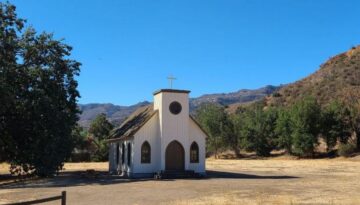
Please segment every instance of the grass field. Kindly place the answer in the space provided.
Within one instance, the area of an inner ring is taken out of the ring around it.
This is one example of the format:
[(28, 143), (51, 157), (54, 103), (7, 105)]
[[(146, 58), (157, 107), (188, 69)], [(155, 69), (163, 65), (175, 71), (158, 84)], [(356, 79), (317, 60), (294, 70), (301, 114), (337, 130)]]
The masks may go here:
[[(265, 160), (217, 160), (211, 159), (207, 160), (208, 179), (151, 180), (131, 180), (106, 176), (95, 179), (84, 178), (77, 174), (65, 174), (88, 169), (95, 169), (101, 171), (106, 171), (108, 163), (69, 163), (65, 165), (65, 171), (58, 177), (0, 186), (0, 204), (12, 201), (19, 201), (27, 199), (33, 199), (56, 195), (65, 189), (68, 193), (68, 204), (172, 204), (176, 205), (195, 204), (199, 205), (212, 204), (355, 204), (360, 204), (360, 159), (358, 158), (344, 159), (340, 158), (332, 159), (300, 160), (277, 158)], [(0, 172), (5, 174), (7, 165), (1, 164)]]

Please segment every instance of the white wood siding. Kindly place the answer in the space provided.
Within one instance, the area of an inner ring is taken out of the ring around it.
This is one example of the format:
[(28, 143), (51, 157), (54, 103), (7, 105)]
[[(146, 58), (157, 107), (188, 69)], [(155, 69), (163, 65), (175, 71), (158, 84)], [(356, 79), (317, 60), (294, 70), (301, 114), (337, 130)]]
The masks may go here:
[[(189, 169), (199, 173), (205, 173), (205, 167), (206, 149), (205, 151), (206, 143), (206, 135), (190, 117), (189, 119), (189, 143), (188, 152), (190, 152), (190, 147), (193, 141), (194, 143), (194, 141), (198, 144), (199, 150), (199, 163), (190, 163), (189, 165)], [(190, 162), (190, 157), (186, 159)]]
[[(160, 171), (160, 139), (159, 116), (157, 113), (136, 133), (134, 138), (135, 142), (134, 145), (134, 154), (133, 161), (134, 166), (133, 173), (139, 174), (148, 173), (152, 173)], [(151, 148), (151, 163), (147, 163), (141, 164), (141, 145), (146, 141), (149, 143)]]

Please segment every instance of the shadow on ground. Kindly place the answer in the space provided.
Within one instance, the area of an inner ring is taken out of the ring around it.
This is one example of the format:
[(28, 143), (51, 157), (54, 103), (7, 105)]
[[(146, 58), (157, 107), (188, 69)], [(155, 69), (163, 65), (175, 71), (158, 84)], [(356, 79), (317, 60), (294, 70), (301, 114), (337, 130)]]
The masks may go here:
[(207, 176), (205, 179), (221, 178), (226, 179), (295, 179), (300, 177), (282, 175), (276, 176), (278, 175), (255, 175), (239, 173), (230, 172), (226, 172), (209, 170), (207, 172)]
[[(97, 176), (86, 176), (84, 171), (80, 171), (72, 172), (65, 171), (67, 172), (62, 172), (58, 175), (54, 177), (50, 178), (33, 178), (22, 180), (13, 180), (0, 184), (0, 189), (34, 188), (55, 187), (70, 187), (74, 186), (97, 185), (108, 185), (125, 183), (129, 183), (149, 181), (155, 181), (155, 179), (151, 178), (135, 179), (131, 179), (120, 176), (114, 175), (109, 175), (108, 172), (97, 172)], [(208, 170), (207, 172), (207, 176), (202, 178), (188, 178), (185, 180), (199, 180), (222, 179), (259, 179), (257, 180), (266, 179), (294, 179), (299, 177), (289, 176), (270, 176), (254, 175), (239, 173)], [(175, 181), (178, 179), (162, 179), (157, 181)]]

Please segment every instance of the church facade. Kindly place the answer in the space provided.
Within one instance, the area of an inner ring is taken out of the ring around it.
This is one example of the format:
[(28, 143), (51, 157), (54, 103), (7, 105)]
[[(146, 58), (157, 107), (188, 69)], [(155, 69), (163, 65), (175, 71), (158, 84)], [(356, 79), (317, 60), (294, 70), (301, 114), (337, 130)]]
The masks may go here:
[(205, 175), (205, 141), (207, 137), (206, 133), (190, 115), (189, 110), (189, 95), (190, 91), (169, 89), (163, 89), (154, 93), (154, 103), (139, 109), (126, 119), (119, 127), (114, 129), (109, 140), (109, 169), (110, 173), (115, 173), (130, 177), (150, 177), (159, 172), (166, 171), (193, 171), (201, 175)]

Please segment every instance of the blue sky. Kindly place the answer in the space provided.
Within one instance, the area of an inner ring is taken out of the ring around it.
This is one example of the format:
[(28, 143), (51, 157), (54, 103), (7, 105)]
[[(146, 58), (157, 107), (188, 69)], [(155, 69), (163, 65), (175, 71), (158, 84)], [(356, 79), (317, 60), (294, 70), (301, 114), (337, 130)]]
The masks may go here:
[(59, 1), (39, 0), (11, 0), (17, 7), (19, 16), (28, 19), (28, 23), (40, 31), (53, 32), (58, 39), (62, 38), (74, 48), (72, 56), (83, 64), (81, 74), (78, 79), (81, 96), (80, 103), (112, 103), (122, 105), (129, 105), (145, 100), (152, 101), (152, 92), (161, 88), (168, 88), (167, 76), (171, 74), (178, 78), (174, 84), (174, 88), (191, 90), (192, 98), (206, 93), (229, 92), (245, 88), (253, 89), (267, 85), (277, 85), (296, 81), (310, 74), (319, 68), (319, 65), (330, 57), (360, 43), (360, 1), (354, 0), (268, 0), (151, 0), (63, 0)]

